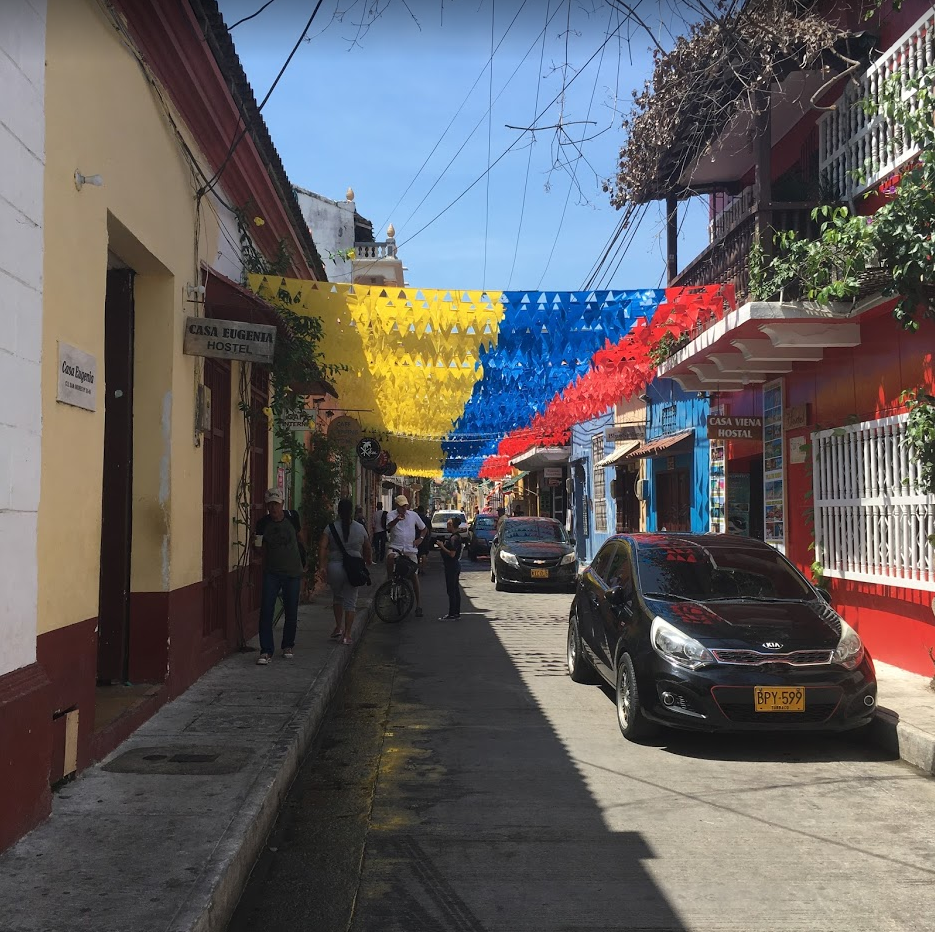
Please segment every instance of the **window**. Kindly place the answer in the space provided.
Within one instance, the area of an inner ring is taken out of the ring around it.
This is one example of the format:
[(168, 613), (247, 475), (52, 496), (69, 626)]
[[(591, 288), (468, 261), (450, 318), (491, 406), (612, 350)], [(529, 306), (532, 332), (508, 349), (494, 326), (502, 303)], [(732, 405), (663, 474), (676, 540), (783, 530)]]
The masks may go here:
[(604, 458), (604, 438), (602, 433), (593, 436), (591, 442), (592, 465), (593, 471), (593, 491), (594, 531), (600, 533), (606, 533), (607, 529), (606, 495), (604, 467), (599, 467), (595, 465)]
[(815, 509), (816, 557), (826, 576), (925, 590), (935, 585), (935, 556), (927, 538), (935, 531), (935, 496), (922, 492), (919, 465), (905, 439), (906, 414), (813, 433), (813, 465)]
[(609, 589), (630, 584), (632, 580), (632, 570), (627, 546), (621, 542), (613, 542), (612, 547), (612, 553), (609, 564), (605, 570), (603, 577), (605, 584)]

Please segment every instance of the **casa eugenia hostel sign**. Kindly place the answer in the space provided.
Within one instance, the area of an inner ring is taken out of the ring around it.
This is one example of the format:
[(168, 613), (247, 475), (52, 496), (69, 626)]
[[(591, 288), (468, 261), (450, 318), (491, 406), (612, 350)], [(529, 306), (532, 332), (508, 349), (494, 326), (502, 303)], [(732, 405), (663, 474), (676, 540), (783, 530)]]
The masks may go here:
[(268, 365), (272, 365), (275, 348), (276, 328), (272, 326), (208, 318), (188, 317), (186, 321), (182, 352), (187, 355), (245, 361)]

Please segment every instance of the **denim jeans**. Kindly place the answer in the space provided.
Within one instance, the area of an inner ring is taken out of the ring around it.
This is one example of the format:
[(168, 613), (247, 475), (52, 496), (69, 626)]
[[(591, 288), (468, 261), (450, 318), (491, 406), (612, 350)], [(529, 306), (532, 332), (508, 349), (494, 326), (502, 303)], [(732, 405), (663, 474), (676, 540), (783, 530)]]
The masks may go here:
[(273, 572), (264, 572), (263, 576), (259, 628), (260, 649), (262, 653), (273, 655), (275, 651), (273, 632), (273, 618), (276, 600), (281, 590), (284, 612), (284, 623), (281, 645), (282, 649), (293, 647), (295, 643), (299, 597), (301, 578)]

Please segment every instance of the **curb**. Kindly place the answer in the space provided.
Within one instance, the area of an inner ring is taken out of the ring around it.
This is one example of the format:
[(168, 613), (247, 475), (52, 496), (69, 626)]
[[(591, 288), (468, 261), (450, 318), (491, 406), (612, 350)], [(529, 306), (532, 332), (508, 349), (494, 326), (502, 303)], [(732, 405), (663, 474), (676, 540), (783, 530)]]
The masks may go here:
[(359, 613), (353, 631), (353, 643), (349, 651), (333, 652), (298, 704), (292, 720), (269, 752), (267, 762), (247, 795), (239, 812), (230, 822), (187, 900), (167, 928), (166, 932), (223, 932), (232, 918), (251, 872), (274, 825), (285, 797), (339, 687), (345, 670), (356, 651), (361, 637), (373, 615), (372, 602), (368, 602)]
[(928, 775), (935, 775), (935, 736), (912, 725), (901, 721), (899, 715), (895, 712), (882, 706), (877, 708), (874, 718), (869, 727), (868, 736), (870, 741), (885, 750), (898, 756), (902, 760)]

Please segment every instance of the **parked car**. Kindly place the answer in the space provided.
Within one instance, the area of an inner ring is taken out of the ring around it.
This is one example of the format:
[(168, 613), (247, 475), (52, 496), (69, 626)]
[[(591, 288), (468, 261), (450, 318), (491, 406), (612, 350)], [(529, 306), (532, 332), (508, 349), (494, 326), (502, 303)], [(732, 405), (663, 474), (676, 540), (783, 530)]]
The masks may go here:
[(480, 513), (472, 520), (468, 529), (465, 549), (470, 560), (475, 561), (481, 556), (489, 556), (492, 542), (495, 536), (498, 517), (495, 513)]
[(539, 587), (560, 587), (574, 589), (577, 572), (577, 560), (573, 540), (568, 537), (561, 523), (553, 518), (528, 516), (504, 518), (492, 542), (491, 555), (491, 578), (499, 592), (508, 587), (534, 588)]
[(462, 534), (466, 533), (468, 528), (465, 513), (455, 510), (439, 510), (434, 512), (430, 520), (431, 533), (437, 547), (438, 540), (446, 535), (448, 519), (455, 518), (458, 522), (459, 530)]
[(729, 535), (623, 534), (608, 540), (580, 576), (570, 613), (567, 643), (567, 671), (576, 682), (596, 681), (596, 673), (615, 689), (618, 725), (626, 738), (640, 741), (658, 724), (708, 731), (843, 730), (869, 724), (877, 702), (874, 666), (857, 633), (829, 606), (826, 595), (812, 586), (781, 553), (761, 541)]

